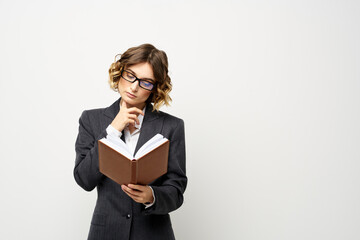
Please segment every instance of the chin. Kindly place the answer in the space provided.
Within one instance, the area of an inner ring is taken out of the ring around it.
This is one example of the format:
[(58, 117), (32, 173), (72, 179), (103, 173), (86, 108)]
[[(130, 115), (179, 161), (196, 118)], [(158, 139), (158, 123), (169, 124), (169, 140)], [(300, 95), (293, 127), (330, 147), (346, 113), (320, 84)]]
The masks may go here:
[(122, 98), (124, 99), (124, 101), (128, 104), (134, 106), (139, 105), (145, 103), (145, 101), (140, 101), (137, 99), (132, 99), (126, 96)]
[(139, 103), (138, 99), (132, 99), (126, 96), (125, 95), (124, 99), (127, 103), (132, 104), (139, 104)]

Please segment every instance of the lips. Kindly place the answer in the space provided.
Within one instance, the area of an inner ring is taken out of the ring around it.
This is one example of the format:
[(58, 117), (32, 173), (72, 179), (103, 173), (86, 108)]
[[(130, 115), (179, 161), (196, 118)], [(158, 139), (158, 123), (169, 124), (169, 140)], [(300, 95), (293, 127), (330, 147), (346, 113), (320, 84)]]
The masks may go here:
[(127, 96), (130, 98), (136, 98), (136, 96), (132, 94), (131, 94), (128, 92), (126, 92)]

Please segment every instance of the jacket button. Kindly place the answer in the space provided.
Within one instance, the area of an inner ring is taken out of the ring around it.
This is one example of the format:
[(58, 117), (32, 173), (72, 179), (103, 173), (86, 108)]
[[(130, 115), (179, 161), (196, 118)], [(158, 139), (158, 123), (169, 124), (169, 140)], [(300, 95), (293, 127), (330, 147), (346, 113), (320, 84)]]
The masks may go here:
[(127, 219), (131, 218), (131, 216), (132, 215), (128, 214), (126, 216)]

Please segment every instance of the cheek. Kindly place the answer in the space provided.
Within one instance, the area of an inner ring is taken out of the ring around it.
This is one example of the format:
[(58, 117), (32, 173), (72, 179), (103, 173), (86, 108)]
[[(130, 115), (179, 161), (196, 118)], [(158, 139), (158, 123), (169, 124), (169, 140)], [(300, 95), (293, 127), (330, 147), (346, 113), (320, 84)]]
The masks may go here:
[(146, 99), (150, 96), (151, 92), (144, 92), (146, 93), (142, 94), (142, 98), (145, 99)]
[(119, 80), (118, 82), (118, 86), (119, 90), (124, 90), (125, 86), (124, 85), (124, 81)]

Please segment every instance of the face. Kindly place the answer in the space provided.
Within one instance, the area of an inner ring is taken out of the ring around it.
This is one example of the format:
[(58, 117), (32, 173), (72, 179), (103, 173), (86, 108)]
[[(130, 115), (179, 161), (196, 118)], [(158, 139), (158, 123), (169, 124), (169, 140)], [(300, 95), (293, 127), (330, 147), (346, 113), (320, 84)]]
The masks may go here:
[[(136, 107), (142, 110), (145, 105), (145, 101), (147, 100), (151, 93), (151, 91), (144, 89), (139, 86), (139, 82), (138, 80), (132, 83), (127, 81), (121, 77), (119, 81), (118, 88), (119, 92), (121, 96), (121, 101), (125, 101), (128, 107)], [(153, 71), (151, 65), (146, 62), (144, 63), (140, 63), (130, 66), (124, 69), (134, 74), (137, 78), (146, 80), (151, 81), (155, 83)]]

